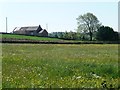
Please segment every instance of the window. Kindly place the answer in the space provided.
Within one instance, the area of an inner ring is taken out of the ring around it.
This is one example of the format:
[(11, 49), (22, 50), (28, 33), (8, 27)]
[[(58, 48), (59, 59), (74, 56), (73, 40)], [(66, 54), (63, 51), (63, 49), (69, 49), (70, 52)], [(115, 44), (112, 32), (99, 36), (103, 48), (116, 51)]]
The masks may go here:
[(34, 35), (33, 31), (32, 33), (31, 31), (31, 35)]

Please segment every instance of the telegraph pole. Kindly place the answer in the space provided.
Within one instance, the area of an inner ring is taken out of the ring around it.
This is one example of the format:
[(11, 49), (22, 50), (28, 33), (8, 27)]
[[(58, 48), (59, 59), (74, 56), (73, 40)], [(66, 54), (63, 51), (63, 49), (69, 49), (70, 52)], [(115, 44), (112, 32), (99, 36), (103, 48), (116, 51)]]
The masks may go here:
[(46, 24), (46, 29), (48, 32), (48, 24)]
[(6, 18), (6, 34), (7, 32), (7, 16)]

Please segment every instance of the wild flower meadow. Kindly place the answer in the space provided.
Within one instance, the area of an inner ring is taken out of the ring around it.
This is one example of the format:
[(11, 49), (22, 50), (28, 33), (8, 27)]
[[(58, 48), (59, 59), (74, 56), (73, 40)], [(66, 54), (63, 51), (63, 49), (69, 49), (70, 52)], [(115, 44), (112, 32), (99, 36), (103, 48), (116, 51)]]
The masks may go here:
[(2, 44), (2, 87), (5, 88), (118, 88), (118, 80), (120, 80), (119, 76), (118, 75), (118, 45), (116, 44), (82, 44), (78, 45), (70, 44), (22, 44)]

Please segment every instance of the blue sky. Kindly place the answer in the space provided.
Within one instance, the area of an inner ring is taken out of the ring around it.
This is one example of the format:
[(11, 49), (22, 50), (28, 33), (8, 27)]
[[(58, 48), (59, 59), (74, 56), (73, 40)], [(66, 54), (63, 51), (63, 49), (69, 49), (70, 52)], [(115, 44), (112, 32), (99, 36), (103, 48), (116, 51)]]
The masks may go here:
[(48, 32), (71, 31), (69, 30), (74, 31), (77, 29), (77, 22), (76, 18), (80, 15), (82, 15), (88, 12), (93, 13), (103, 25), (109, 26), (113, 28), (116, 31), (118, 31), (118, 3), (116, 2), (1, 2), (0, 5), (0, 32), (4, 32), (6, 31), (5, 22), (6, 24), (5, 19), (7, 16), (8, 20), (8, 32), (10, 32), (16, 27), (29, 26), (33, 26), (42, 25), (40, 26), (44, 29), (46, 29), (46, 24), (48, 24)]

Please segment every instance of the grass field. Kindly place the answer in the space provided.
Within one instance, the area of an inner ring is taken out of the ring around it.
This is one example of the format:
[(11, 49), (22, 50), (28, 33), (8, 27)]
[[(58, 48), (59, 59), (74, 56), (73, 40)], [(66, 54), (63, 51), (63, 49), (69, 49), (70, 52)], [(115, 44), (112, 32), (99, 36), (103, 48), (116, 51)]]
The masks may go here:
[(105, 44), (101, 45), (97, 44), (88, 44), (74, 45), (68, 44), (70, 45), (63, 44), (65, 45), (57, 44), (58, 45), (54, 44), (55, 45), (49, 44), (20, 44), (3, 44), (2, 47), (2, 76), (3, 74), (2, 81), (2, 87), (5, 88), (103, 88), (104, 86), (110, 88), (110, 87), (114, 88), (118, 88), (118, 80), (120, 80), (119, 76), (118, 75), (118, 45), (116, 44)]
[(31, 36), (20, 35), (8, 34), (2, 34), (2, 37), (1, 38), (14, 39), (23, 39), (34, 40), (47, 41), (60, 41), (62, 39), (54, 38), (43, 37)]

